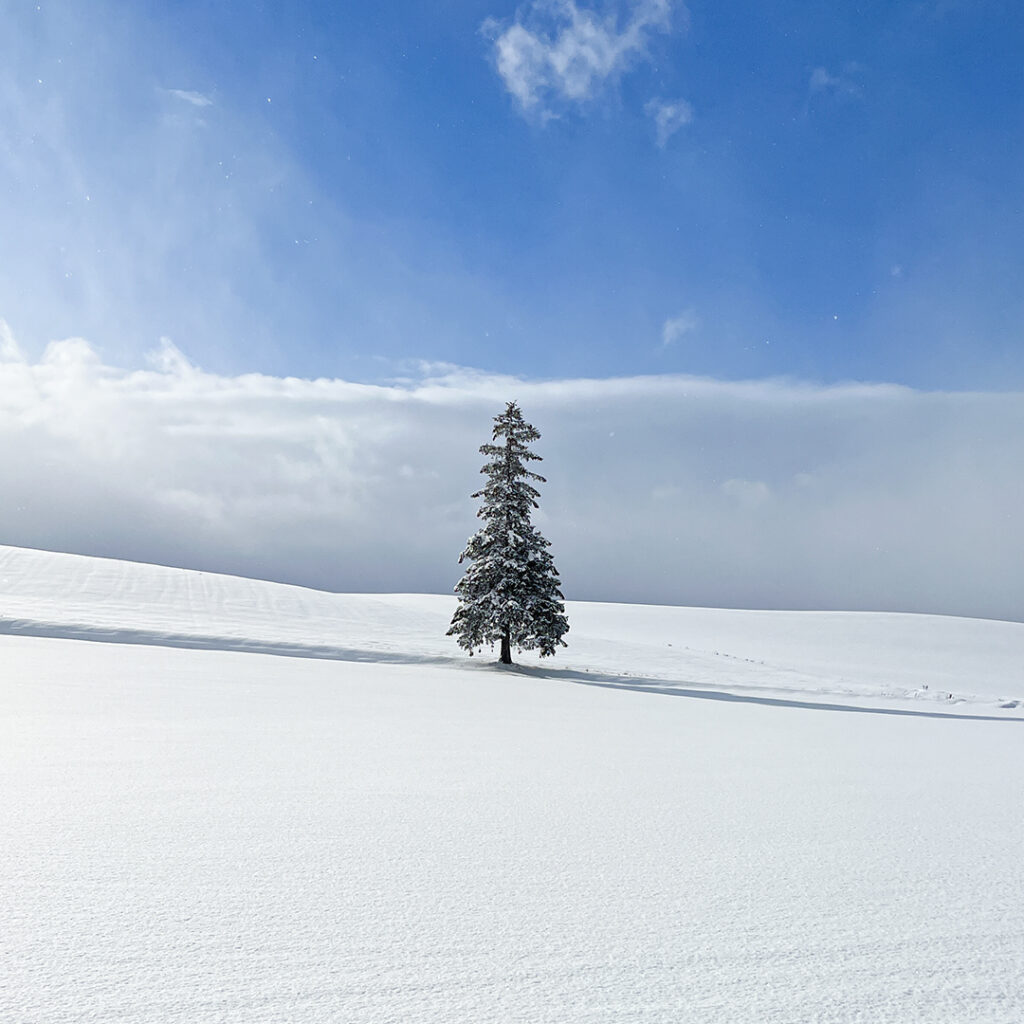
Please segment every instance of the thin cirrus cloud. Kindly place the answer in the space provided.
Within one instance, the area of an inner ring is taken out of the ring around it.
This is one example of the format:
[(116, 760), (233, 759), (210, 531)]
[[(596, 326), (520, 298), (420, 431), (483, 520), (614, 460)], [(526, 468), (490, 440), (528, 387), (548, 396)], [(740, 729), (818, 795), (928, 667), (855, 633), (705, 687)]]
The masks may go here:
[(808, 94), (812, 97), (816, 95), (829, 94), (848, 97), (859, 97), (861, 93), (860, 86), (855, 77), (860, 69), (856, 63), (850, 62), (843, 66), (842, 71), (833, 73), (823, 66), (817, 66), (811, 70), (808, 82)]
[(201, 108), (208, 107), (213, 105), (213, 100), (204, 94), (193, 90), (169, 89), (166, 90), (168, 94), (193, 106)]
[(615, 11), (604, 15), (577, 5), (574, 0), (536, 0), (518, 13), (510, 25), (491, 18), (484, 22), (482, 32), (493, 40), (495, 66), (509, 92), (517, 100), (523, 112), (537, 114), (544, 118), (554, 116), (565, 105), (585, 103), (599, 93), (605, 84), (645, 57), (651, 35), (670, 31), (672, 23), (672, 0), (639, 0), (627, 6), (624, 18), (617, 18)]
[(8, 543), (225, 571), (338, 590), (448, 592), (460, 574), (456, 556), (477, 522), (471, 498), (493, 415), (514, 398), (541, 432), (544, 484), (538, 522), (551, 541), (569, 598), (756, 607), (890, 609), (1024, 619), (1017, 567), (1024, 558), (1024, 535), (1016, 526), (1024, 498), (1024, 403), (1020, 394), (928, 392), (887, 384), (823, 386), (780, 380), (734, 382), (679, 376), (527, 381), (447, 366), (423, 366), (412, 378), (381, 386), (252, 374), (225, 376), (203, 371), (167, 342), (144, 371), (110, 367), (81, 338), (54, 343), (35, 361), (24, 357), (8, 330), (0, 330), (0, 472), (6, 497), (0, 508), (0, 540)]
[(700, 326), (700, 321), (694, 309), (689, 308), (666, 320), (663, 325), (662, 332), (662, 346), (667, 348), (683, 337), (698, 330)]
[[(198, 91), (188, 71), (167, 72), (154, 82), (154, 64), (184, 62), (163, 36), (145, 37), (135, 19), (93, 16), (80, 5), (0, 5), (0, 229), (7, 258), (0, 280), (0, 315), (16, 325), (24, 347), (37, 354), (49, 338), (80, 333), (132, 363), (162, 334), (186, 336), (211, 359), (243, 347), (251, 360), (274, 351), (268, 326), (289, 305), (288, 319), (295, 322), (294, 308), (318, 305), (283, 297), (287, 286), (271, 287), (283, 262), (305, 265), (308, 272), (293, 278), (316, 290), (316, 267), (338, 262), (306, 241), (345, 230), (332, 204), (258, 114), (241, 114), (212, 90)], [(278, 242), (280, 226), (287, 224), (287, 249)], [(48, 68), (38, 81), (34, 66)]]
[(668, 100), (654, 98), (645, 105), (645, 111), (654, 121), (656, 132), (656, 140), (659, 148), (664, 148), (673, 135), (693, 120), (693, 109), (691, 104), (684, 99)]

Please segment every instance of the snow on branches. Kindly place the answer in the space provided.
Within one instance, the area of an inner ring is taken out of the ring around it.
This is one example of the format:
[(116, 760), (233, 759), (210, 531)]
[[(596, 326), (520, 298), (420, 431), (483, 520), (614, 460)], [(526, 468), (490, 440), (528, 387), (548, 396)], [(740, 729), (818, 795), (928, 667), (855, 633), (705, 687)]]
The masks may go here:
[(558, 646), (567, 646), (563, 638), (569, 627), (549, 543), (531, 523), (532, 511), (538, 507), (539, 492), (531, 482), (544, 483), (544, 478), (528, 468), (528, 464), (542, 459), (527, 447), (541, 436), (524, 418), (516, 403), (510, 402), (503, 413), (495, 417), (491, 443), (483, 444), (479, 450), (488, 460), (481, 470), (488, 482), (471, 497), (482, 499), (477, 515), (484, 524), (469, 540), (459, 560), (470, 564), (455, 590), (460, 600), (447, 635), (455, 636), (459, 645), (470, 652), (501, 642), (501, 663), (511, 664), (511, 650), (538, 650), (542, 656), (553, 655)]

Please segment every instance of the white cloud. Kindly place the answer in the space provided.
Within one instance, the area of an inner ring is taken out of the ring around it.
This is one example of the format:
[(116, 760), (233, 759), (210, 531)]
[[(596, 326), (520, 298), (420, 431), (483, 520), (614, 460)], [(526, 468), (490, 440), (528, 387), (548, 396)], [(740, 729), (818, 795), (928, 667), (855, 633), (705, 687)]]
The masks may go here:
[(664, 148), (670, 138), (680, 129), (691, 122), (693, 118), (693, 109), (691, 104), (683, 99), (667, 101), (659, 98), (655, 98), (646, 103), (645, 110), (655, 121), (657, 143), (659, 147)]
[(458, 577), (457, 555), (475, 524), (480, 445), (489, 436), (491, 417), (514, 397), (541, 432), (544, 526), (570, 597), (738, 606), (884, 608), (1024, 619), (1018, 568), (1024, 561), (1019, 513), (1024, 504), (1024, 403), (1022, 395), (924, 392), (891, 385), (818, 386), (784, 381), (729, 382), (678, 376), (533, 382), (446, 367), (428, 367), (428, 375), (387, 386), (206, 372), (167, 345), (148, 370), (123, 370), (108, 365), (81, 339), (53, 344), (34, 362), (6, 343), (0, 367), (0, 542), (237, 572), (341, 590), (448, 591)]
[(196, 91), (176, 89), (168, 89), (168, 94), (187, 103), (200, 108), (212, 106), (214, 101), (202, 93)]
[(826, 94), (831, 94), (836, 96), (857, 97), (861, 96), (861, 90), (856, 78), (861, 66), (849, 61), (841, 72), (833, 73), (823, 66), (819, 66), (812, 69), (808, 81), (808, 93), (809, 97)]
[(812, 70), (809, 81), (809, 89), (812, 94), (836, 87), (840, 81), (837, 77), (832, 75), (823, 67), (818, 66)]
[(663, 347), (668, 347), (684, 336), (698, 330), (700, 322), (694, 309), (690, 308), (681, 312), (674, 317), (668, 319), (664, 322), (662, 330), (662, 341)]
[(627, 5), (627, 15), (621, 20), (614, 11), (603, 15), (595, 11), (577, 6), (574, 0), (536, 0), (518, 13), (512, 25), (504, 26), (493, 18), (483, 24), (483, 32), (494, 39), (494, 60), (506, 87), (525, 111), (550, 117), (559, 104), (585, 102), (596, 94), (608, 80), (613, 79), (646, 54), (649, 37), (652, 33), (670, 31), (673, 0), (635, 0)]

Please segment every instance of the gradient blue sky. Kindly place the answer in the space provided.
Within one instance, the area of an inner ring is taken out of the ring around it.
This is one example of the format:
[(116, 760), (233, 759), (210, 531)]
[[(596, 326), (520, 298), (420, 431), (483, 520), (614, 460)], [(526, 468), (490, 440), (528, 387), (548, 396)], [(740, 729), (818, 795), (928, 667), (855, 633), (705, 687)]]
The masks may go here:
[(1024, 73), (1024, 6), (1009, 0), (724, 3), (648, 0), (614, 3), (439, 0), (429, 3), (11, 2), (0, 7), (0, 315), (29, 354), (56, 338), (84, 335), (110, 365), (137, 367), (164, 336), (209, 371), (387, 380), (424, 359), (535, 378), (690, 373), (730, 379), (783, 375), (824, 382), (859, 379), (950, 389), (1024, 387)]

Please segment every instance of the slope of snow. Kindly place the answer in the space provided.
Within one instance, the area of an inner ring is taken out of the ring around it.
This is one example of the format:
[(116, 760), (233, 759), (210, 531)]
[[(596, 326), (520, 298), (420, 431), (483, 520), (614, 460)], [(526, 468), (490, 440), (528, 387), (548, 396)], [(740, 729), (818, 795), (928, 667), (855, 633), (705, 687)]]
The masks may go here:
[[(1015, 1024), (1024, 1019), (1023, 718), (990, 698), (1016, 692), (1013, 670), (1024, 652), (1019, 625), (911, 616), (845, 616), (574, 605), (572, 647), (550, 665), (505, 670), (453, 654), (442, 632), (452, 604), (445, 598), (339, 596), (174, 570), (3, 549), (0, 653), (0, 1022), (152, 1024), (399, 1022), (430, 1024), (787, 1024), (805, 1020), (829, 1024)], [(905, 695), (921, 673), (981, 696), (951, 709)]]
[[(938, 616), (874, 613), (746, 611), (568, 602), (570, 648), (553, 661), (523, 655), (525, 665), (542, 665), (547, 673), (586, 672), (611, 682), (644, 679), (661, 688), (712, 687), (738, 692), (831, 696), (917, 699), (949, 705), (985, 705), (987, 710), (1018, 712), (1024, 705), (1024, 624)], [(334, 594), (216, 574), (0, 546), (0, 633), (92, 639), (369, 661), (464, 663), (465, 658), (446, 634), (455, 598), (429, 595), (368, 595)]]

